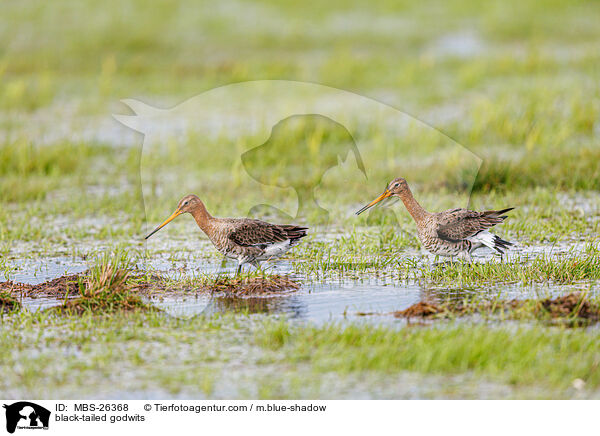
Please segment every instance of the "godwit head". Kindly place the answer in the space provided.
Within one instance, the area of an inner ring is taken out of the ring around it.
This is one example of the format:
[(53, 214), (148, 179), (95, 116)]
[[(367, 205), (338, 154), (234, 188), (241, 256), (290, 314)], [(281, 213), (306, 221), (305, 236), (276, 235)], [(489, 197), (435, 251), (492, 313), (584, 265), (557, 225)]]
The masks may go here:
[(398, 177), (391, 181), (387, 186), (383, 193), (373, 201), (356, 212), (356, 216), (360, 214), (376, 204), (389, 197), (393, 196), (402, 197), (404, 193), (410, 192), (407, 182), (404, 178)]
[(201, 210), (205, 211), (206, 209), (203, 203), (198, 196), (191, 194), (185, 196), (180, 200), (176, 209), (174, 213), (155, 229), (149, 234), (144, 238), (147, 239), (177, 217), (182, 214), (186, 213), (190, 213), (195, 216), (197, 216), (195, 212)]

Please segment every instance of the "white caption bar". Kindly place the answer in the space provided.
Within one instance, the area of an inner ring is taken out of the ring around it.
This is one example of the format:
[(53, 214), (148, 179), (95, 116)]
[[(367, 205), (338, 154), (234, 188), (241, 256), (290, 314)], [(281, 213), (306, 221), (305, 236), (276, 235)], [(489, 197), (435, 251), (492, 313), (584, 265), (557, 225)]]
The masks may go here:
[(71, 401), (27, 400), (0, 400), (4, 407), (0, 416), (0, 434), (14, 434), (20, 436), (41, 435), (33, 430), (45, 430), (42, 435), (106, 435), (109, 431), (111, 436), (143, 431), (147, 434), (190, 434), (191, 429), (197, 430), (193, 434), (293, 435), (338, 434), (361, 434), (365, 435), (390, 434), (446, 435), (451, 434), (469, 435), (544, 434), (576, 434), (594, 428), (598, 401), (557, 401), (553, 402), (517, 401), (298, 401), (291, 400), (237, 401), (204, 400), (200, 401), (160, 400), (110, 401), (91, 400)]

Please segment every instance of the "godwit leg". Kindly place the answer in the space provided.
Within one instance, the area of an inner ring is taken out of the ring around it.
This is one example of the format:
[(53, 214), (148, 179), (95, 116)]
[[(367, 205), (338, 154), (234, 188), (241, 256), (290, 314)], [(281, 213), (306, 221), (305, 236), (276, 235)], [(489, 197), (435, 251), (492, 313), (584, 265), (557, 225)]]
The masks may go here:
[(226, 256), (223, 256), (220, 267), (222, 271), (223, 270), (226, 268), (226, 264), (227, 258)]
[(465, 262), (469, 264), (473, 263), (472, 262), (472, 257), (470, 253), (471, 252), (466, 251), (459, 253), (459, 258)]
[(436, 267), (440, 266), (444, 268), (447, 266), (455, 264), (454, 263), (454, 258), (452, 255), (448, 261), (446, 256), (441, 258), (440, 255), (436, 255), (433, 262), (432, 266)]
[(221, 260), (219, 271), (217, 275), (217, 278), (220, 278), (221, 275), (227, 273), (226, 269), (227, 257), (228, 256), (223, 256), (222, 261)]

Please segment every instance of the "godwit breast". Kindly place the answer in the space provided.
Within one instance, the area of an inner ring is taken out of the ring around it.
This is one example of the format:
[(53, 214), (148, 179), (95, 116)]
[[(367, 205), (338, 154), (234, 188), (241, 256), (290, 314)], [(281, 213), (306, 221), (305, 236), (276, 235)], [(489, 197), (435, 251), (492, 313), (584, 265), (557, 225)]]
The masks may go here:
[(187, 195), (181, 199), (174, 213), (144, 239), (147, 239), (178, 216), (185, 213), (190, 213), (200, 228), (208, 237), (218, 251), (226, 257), (236, 259), (238, 263), (237, 273), (239, 273), (243, 264), (248, 263), (258, 267), (260, 261), (278, 258), (299, 242), (301, 238), (305, 237), (307, 228), (294, 225), (276, 225), (260, 220), (244, 218), (216, 218), (209, 213), (201, 200), (195, 195)]
[(508, 217), (503, 214), (515, 208), (509, 208), (501, 210), (478, 212), (462, 208), (452, 209), (437, 213), (431, 213), (425, 210), (415, 199), (405, 179), (397, 178), (392, 180), (381, 195), (355, 213), (358, 215), (383, 200), (392, 196), (399, 197), (416, 223), (419, 238), (424, 247), (433, 254), (443, 256), (457, 256), (471, 262), (471, 252), (482, 247), (488, 247), (502, 254), (513, 244), (489, 232), (488, 229), (502, 222)]

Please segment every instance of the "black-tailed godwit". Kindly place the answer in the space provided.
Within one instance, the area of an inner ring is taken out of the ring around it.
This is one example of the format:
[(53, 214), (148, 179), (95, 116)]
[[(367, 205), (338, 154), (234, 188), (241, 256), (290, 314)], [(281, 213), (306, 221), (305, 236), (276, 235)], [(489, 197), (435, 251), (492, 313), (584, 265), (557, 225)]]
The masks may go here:
[(197, 196), (192, 194), (182, 198), (173, 214), (146, 237), (147, 239), (178, 216), (185, 213), (190, 213), (200, 228), (208, 237), (218, 251), (226, 257), (236, 259), (238, 263), (237, 273), (239, 273), (243, 264), (250, 263), (259, 268), (259, 262), (280, 257), (304, 237), (308, 228), (294, 225), (276, 225), (260, 220), (245, 218), (217, 218), (210, 215), (202, 201)]
[(502, 254), (513, 244), (489, 232), (488, 229), (502, 222), (508, 217), (504, 214), (515, 208), (508, 208), (500, 210), (478, 212), (462, 208), (458, 208), (436, 213), (431, 213), (425, 210), (415, 199), (405, 179), (400, 178), (392, 180), (381, 195), (355, 213), (358, 215), (383, 200), (392, 196), (399, 197), (416, 223), (419, 238), (425, 249), (433, 254), (443, 256), (457, 256), (471, 262), (471, 252), (482, 247), (488, 247)]

